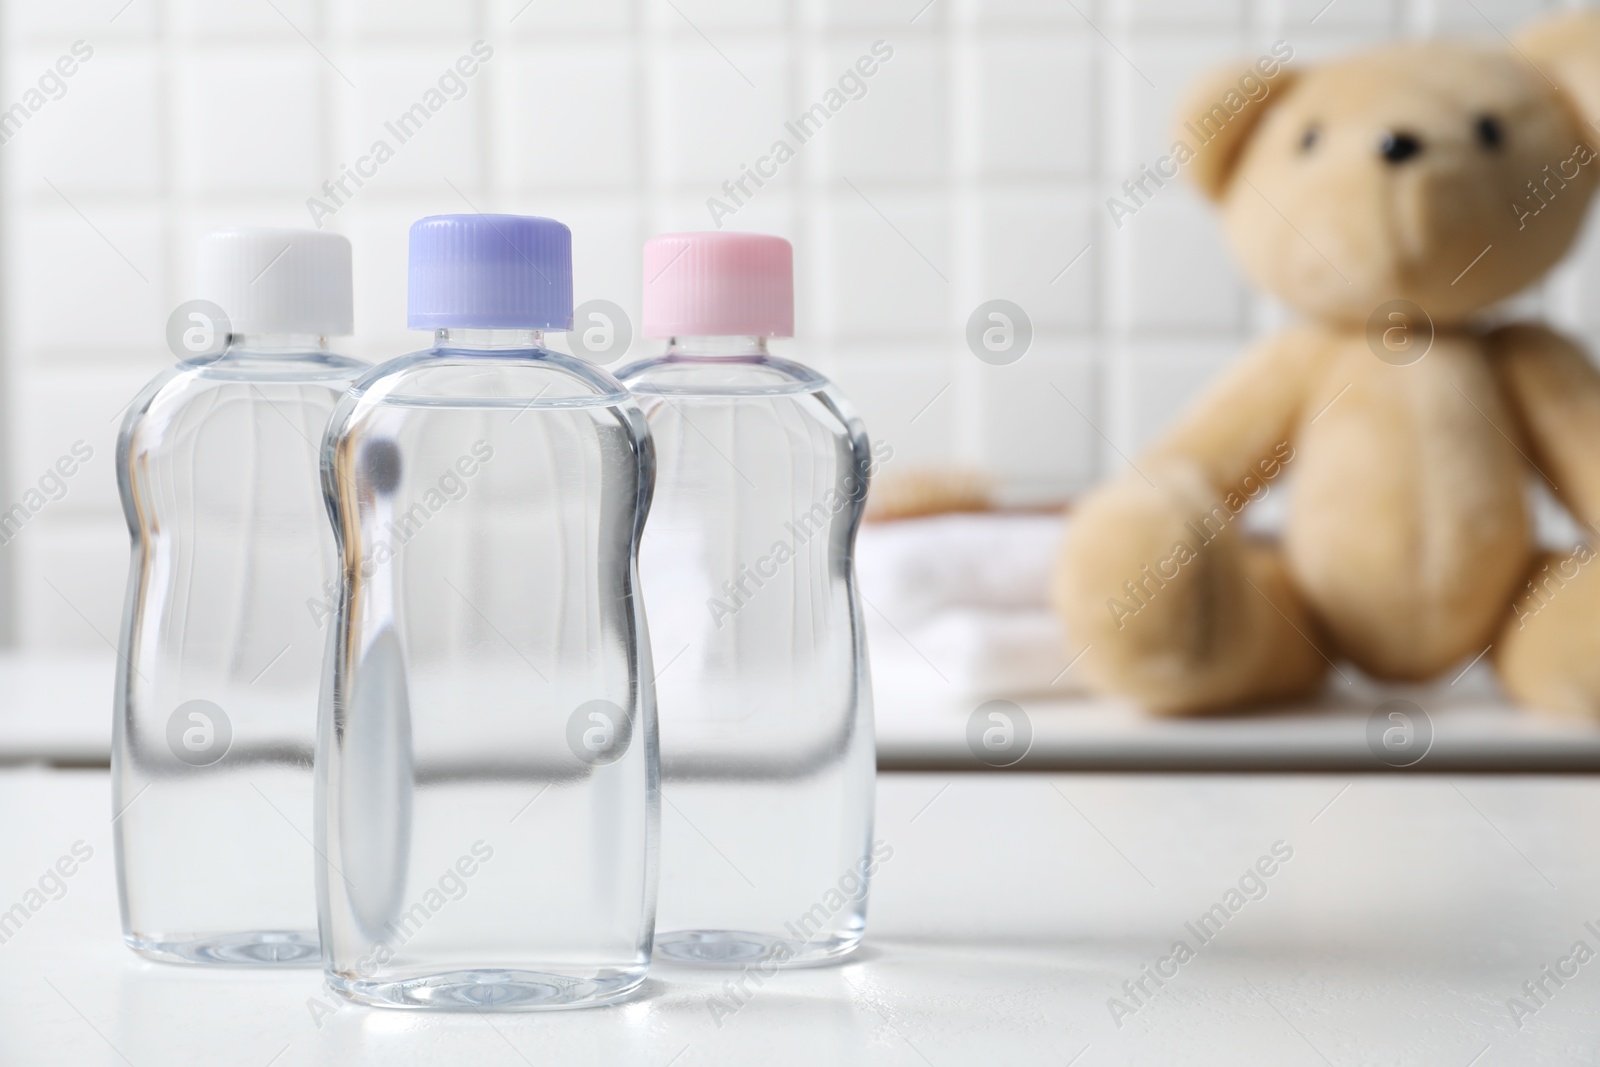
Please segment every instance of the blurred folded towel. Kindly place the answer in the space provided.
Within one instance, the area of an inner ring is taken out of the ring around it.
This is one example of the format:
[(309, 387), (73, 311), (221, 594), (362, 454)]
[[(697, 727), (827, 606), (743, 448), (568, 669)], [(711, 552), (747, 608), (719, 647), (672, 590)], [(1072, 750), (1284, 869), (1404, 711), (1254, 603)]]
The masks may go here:
[(858, 583), (865, 605), (870, 656), (877, 684), (928, 686), (960, 700), (1076, 692), (1074, 672), (1063, 673), (1076, 655), (1049, 603), (1050, 576), (1065, 523), (1059, 514), (986, 512), (947, 515), (868, 524), (860, 531), (857, 556)]

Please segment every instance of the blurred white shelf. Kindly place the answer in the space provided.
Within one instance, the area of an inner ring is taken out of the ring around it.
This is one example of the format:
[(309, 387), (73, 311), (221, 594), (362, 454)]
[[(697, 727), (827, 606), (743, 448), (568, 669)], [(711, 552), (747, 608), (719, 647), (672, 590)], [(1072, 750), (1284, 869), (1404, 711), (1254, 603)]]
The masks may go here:
[[(1353, 773), (1394, 769), (1374, 755), (1368, 721), (1382, 701), (1401, 696), (1424, 710), (1433, 738), (1424, 755), (1405, 771), (1445, 773), (1600, 772), (1600, 724), (1540, 716), (1509, 706), (1496, 695), (1484, 671), (1451, 686), (1334, 690), (1319, 704), (1238, 716), (1175, 720), (1152, 717), (1125, 703), (1088, 697), (1016, 699), (1032, 730), (1032, 744), (1016, 767), (1021, 770), (1134, 771), (1313, 771)], [(114, 666), (112, 657), (51, 657), (0, 654), (0, 763), (105, 764), (109, 754)], [(917, 681), (879, 677), (875, 684), (878, 755), (881, 769), (985, 769), (967, 743), (968, 720), (982, 699), (957, 697)]]
[[(1015, 699), (1032, 729), (1032, 744), (1015, 767), (1022, 770), (1197, 772), (1359, 772), (1458, 773), (1600, 772), (1600, 724), (1538, 715), (1489, 697), (1415, 689), (1377, 692), (1366, 702), (1330, 696), (1318, 703), (1233, 716), (1172, 719), (1154, 717), (1124, 702), (1083, 696), (1070, 699)], [(877, 695), (878, 760), (881, 769), (981, 769), (984, 765), (967, 745), (968, 720), (981, 701), (958, 701), (880, 688)], [(1420, 747), (1382, 760), (1374, 746), (1371, 720), (1380, 703), (1399, 696), (1423, 710), (1432, 739), (1413, 742)]]
[(12, 652), (0, 654), (0, 763), (105, 764), (109, 758), (116, 659), (112, 656), (50, 656)]

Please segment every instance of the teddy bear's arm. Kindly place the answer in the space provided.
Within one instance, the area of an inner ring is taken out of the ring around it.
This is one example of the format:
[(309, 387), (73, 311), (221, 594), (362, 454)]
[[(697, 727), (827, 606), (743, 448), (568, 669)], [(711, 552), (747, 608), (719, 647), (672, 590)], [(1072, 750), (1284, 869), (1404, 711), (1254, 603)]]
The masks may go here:
[(1527, 455), (1574, 516), (1592, 530), (1600, 531), (1600, 373), (1572, 341), (1540, 325), (1520, 324), (1500, 328), (1489, 337), (1498, 374), (1527, 439)]
[(1292, 441), (1293, 431), (1327, 351), (1326, 339), (1315, 329), (1303, 328), (1283, 332), (1261, 343), (1204, 392), (1196, 403), (1166, 434), (1146, 450), (1141, 466), (1161, 467), (1171, 464), (1193, 465), (1214, 490), (1231, 489), (1275, 455), (1280, 446)]

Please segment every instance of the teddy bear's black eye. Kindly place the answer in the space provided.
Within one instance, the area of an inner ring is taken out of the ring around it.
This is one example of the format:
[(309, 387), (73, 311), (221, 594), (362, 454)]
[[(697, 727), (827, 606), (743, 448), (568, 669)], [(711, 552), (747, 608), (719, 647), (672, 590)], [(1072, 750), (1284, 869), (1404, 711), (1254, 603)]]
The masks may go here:
[(1320, 136), (1320, 126), (1313, 124), (1306, 128), (1301, 137), (1299, 146), (1302, 153), (1309, 153), (1316, 145)]
[(1503, 143), (1504, 137), (1503, 131), (1500, 121), (1492, 115), (1483, 115), (1478, 118), (1475, 125), (1476, 134), (1480, 144), (1491, 150), (1498, 150)]

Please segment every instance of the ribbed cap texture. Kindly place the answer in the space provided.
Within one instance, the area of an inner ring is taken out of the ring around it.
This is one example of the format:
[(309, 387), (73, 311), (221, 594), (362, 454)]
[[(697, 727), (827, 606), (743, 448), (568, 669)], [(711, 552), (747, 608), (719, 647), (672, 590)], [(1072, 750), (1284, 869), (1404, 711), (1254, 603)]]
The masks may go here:
[(233, 333), (296, 333), (344, 336), (353, 333), (351, 244), (345, 237), (328, 232), (282, 228), (250, 228), (214, 232), (200, 240), (197, 273), (199, 295), (223, 308)]
[(793, 253), (791, 244), (781, 237), (746, 233), (699, 232), (659, 235), (646, 241), (644, 256), (643, 333), (646, 337), (703, 336), (793, 337)]
[(573, 316), (571, 233), (567, 226), (549, 218), (509, 215), (460, 214), (427, 217), (414, 223), (410, 230), (408, 286), (408, 323), (411, 329), (465, 328), (570, 330)]

